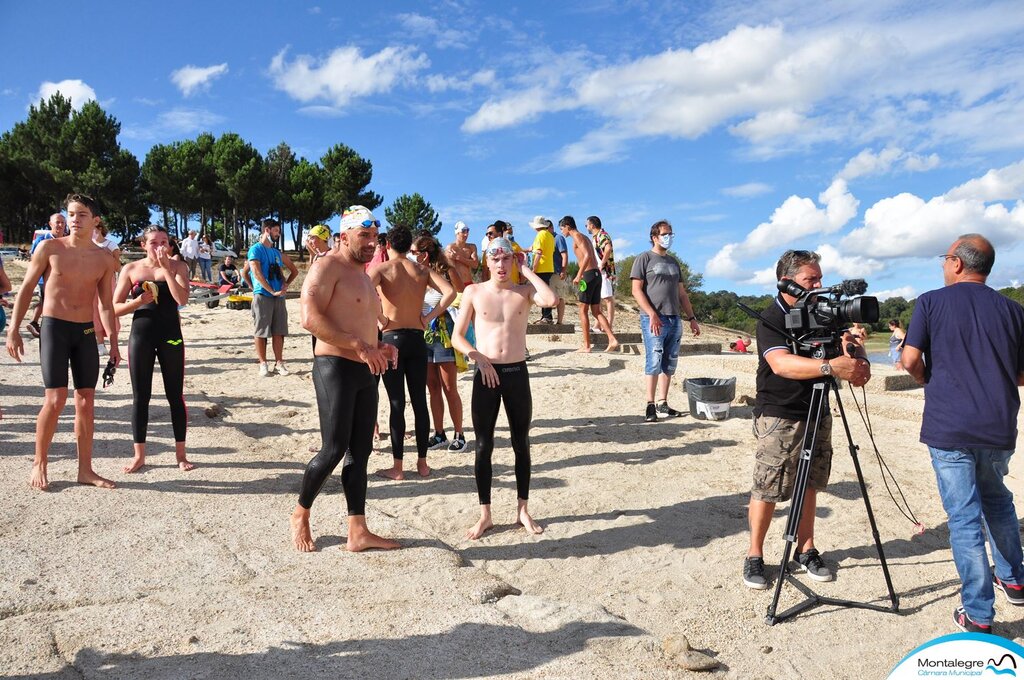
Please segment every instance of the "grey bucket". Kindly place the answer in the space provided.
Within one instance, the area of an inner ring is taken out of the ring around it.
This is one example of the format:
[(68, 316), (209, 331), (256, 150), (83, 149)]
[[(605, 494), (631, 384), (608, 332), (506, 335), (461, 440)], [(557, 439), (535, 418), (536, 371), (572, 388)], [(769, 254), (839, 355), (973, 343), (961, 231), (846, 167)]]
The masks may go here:
[(722, 379), (704, 378), (693, 378), (684, 380), (684, 388), (687, 392), (691, 416), (700, 419), (723, 420), (729, 417), (729, 406), (735, 395), (735, 377)]

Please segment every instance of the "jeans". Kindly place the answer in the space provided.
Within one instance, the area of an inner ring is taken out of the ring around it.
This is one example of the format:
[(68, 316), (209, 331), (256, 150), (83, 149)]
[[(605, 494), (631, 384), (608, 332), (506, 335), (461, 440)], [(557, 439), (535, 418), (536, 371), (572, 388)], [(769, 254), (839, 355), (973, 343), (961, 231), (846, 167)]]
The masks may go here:
[(208, 283), (212, 282), (212, 260), (210, 259), (199, 258), (198, 260), (202, 276), (203, 281)]
[(650, 317), (644, 314), (640, 314), (640, 323), (645, 351), (645, 375), (657, 375), (662, 374), (671, 375), (675, 373), (678, 360), (680, 342), (682, 335), (681, 316), (658, 315), (662, 325), (659, 335), (652, 335), (650, 328)]
[(947, 450), (929, 447), (933, 467), (936, 473), (941, 500), (948, 517), (948, 525), (954, 562), (962, 583), (961, 599), (963, 607), (974, 622), (990, 626), (994, 617), (994, 587), (985, 545), (985, 536), (987, 532), (997, 578), (1010, 584), (1024, 584), (1024, 569), (1020, 529), (1011, 493), (1003, 482), (1013, 450), (974, 448)]

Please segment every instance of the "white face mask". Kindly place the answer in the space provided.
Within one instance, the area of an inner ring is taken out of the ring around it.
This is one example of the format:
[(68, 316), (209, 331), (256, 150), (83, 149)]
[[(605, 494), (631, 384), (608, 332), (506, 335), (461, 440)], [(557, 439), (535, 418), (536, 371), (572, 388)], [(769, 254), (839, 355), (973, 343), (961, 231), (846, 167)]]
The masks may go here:
[(673, 242), (674, 238), (674, 234), (666, 234), (664, 235), (659, 235), (658, 240), (660, 246), (666, 249), (670, 248)]

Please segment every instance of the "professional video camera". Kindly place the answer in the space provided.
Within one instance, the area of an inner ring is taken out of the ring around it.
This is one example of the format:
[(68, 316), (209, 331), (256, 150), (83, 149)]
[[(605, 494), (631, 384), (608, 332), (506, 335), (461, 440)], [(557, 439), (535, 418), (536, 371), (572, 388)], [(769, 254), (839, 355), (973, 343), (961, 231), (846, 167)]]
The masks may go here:
[[(851, 279), (830, 287), (814, 289), (806, 289), (789, 279), (782, 279), (776, 284), (779, 290), (798, 299), (785, 317), (786, 330), (798, 340), (800, 345), (812, 348), (812, 355), (816, 358), (833, 358), (842, 354), (841, 338), (844, 330), (852, 323), (873, 323), (879, 321), (879, 307), (877, 298), (863, 295), (867, 288), (867, 283), (862, 279)], [(843, 300), (843, 296), (858, 296)]]

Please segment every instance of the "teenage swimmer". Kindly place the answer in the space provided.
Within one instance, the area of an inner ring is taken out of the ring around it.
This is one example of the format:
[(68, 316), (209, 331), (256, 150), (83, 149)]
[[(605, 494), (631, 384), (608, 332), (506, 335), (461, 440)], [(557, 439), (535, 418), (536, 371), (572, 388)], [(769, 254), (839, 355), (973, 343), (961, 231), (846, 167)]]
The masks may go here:
[[(543, 529), (530, 516), (527, 509), (530, 475), (529, 430), (532, 418), (532, 403), (527, 366), (525, 361), (527, 321), (531, 300), (540, 307), (554, 307), (558, 296), (528, 267), (525, 257), (519, 257), (519, 270), (529, 283), (516, 285), (511, 282), (513, 267), (513, 246), (507, 239), (498, 237), (491, 241), (486, 252), (490, 277), (487, 282), (468, 287), (464, 292), (452, 339), (453, 346), (476, 364), (471, 402), (471, 413), (476, 442), (476, 453), (474, 470), (481, 511), (481, 518), (466, 534), (467, 538), (476, 539), (493, 526), (491, 511), (492, 454), (494, 446), (494, 431), (500, 406), (503, 401), (510, 430), (510, 437), (515, 457), (515, 474), (518, 500), (516, 521), (532, 534), (542, 533)], [(468, 342), (465, 334), (471, 322), (475, 324), (476, 348)]]
[(303, 327), (319, 339), (315, 349), (313, 379), (318, 407), (323, 447), (307, 466), (302, 482), (298, 503), (291, 517), (291, 536), (297, 550), (307, 552), (316, 550), (309, 523), (310, 508), (327, 479), (343, 457), (342, 484), (348, 511), (347, 549), (356, 552), (370, 548), (391, 549), (400, 547), (397, 542), (377, 536), (368, 530), (365, 515), (368, 462), (377, 412), (378, 394), (377, 377), (398, 360), (396, 347), (377, 342), (377, 327), (380, 305), (374, 288), (364, 271), (364, 266), (373, 256), (379, 224), (367, 208), (352, 205), (343, 215), (340, 226), (341, 246), (313, 263), (304, 282), (301, 297)]
[(115, 483), (96, 474), (92, 467), (95, 386), (99, 375), (99, 360), (92, 317), (93, 296), (99, 295), (100, 316), (110, 338), (109, 358), (115, 365), (120, 362), (117, 331), (112, 306), (112, 283), (115, 263), (111, 257), (92, 243), (92, 233), (99, 219), (99, 205), (92, 197), (72, 193), (66, 200), (70, 236), (45, 240), (39, 244), (26, 271), (23, 284), (16, 298), (6, 344), (9, 355), (19, 362), (24, 353), (23, 342), (18, 329), (27, 311), (35, 282), (42, 276), (46, 282), (41, 322), (40, 357), (45, 395), (36, 425), (35, 455), (29, 485), (40, 490), (48, 489), (47, 470), (48, 450), (68, 395), (68, 368), (70, 364), (75, 390), (75, 431), (78, 456), (78, 483), (114, 489)]
[(172, 259), (168, 235), (163, 227), (151, 224), (142, 232), (143, 244), (147, 257), (124, 266), (114, 294), (114, 305), (117, 316), (134, 313), (128, 344), (129, 369), (133, 390), (132, 423), (134, 450), (134, 460), (122, 470), (126, 473), (134, 473), (145, 464), (145, 449), (155, 361), (159, 360), (164, 389), (170, 408), (177, 464), (184, 472), (193, 469), (194, 465), (186, 459), (185, 448), (187, 416), (183, 393), (185, 356), (178, 307), (188, 302), (190, 284), (187, 264)]
[[(390, 437), (394, 461), (392, 467), (379, 470), (378, 475), (395, 480), (404, 480), (403, 463), (405, 426), (406, 384), (414, 414), (414, 425), (418, 455), (417, 472), (425, 478), (431, 472), (426, 459), (429, 444), (430, 416), (427, 403), (427, 348), (424, 338), (424, 331), (434, 319), (445, 313), (455, 298), (455, 292), (441, 273), (407, 258), (412, 242), (412, 235), (407, 227), (394, 226), (388, 231), (389, 259), (370, 271), (371, 282), (378, 288), (386, 323), (382, 326), (383, 342), (396, 346), (398, 353), (397, 364), (382, 375), (390, 404)], [(424, 298), (428, 285), (441, 293), (440, 300), (429, 313), (423, 314)]]

